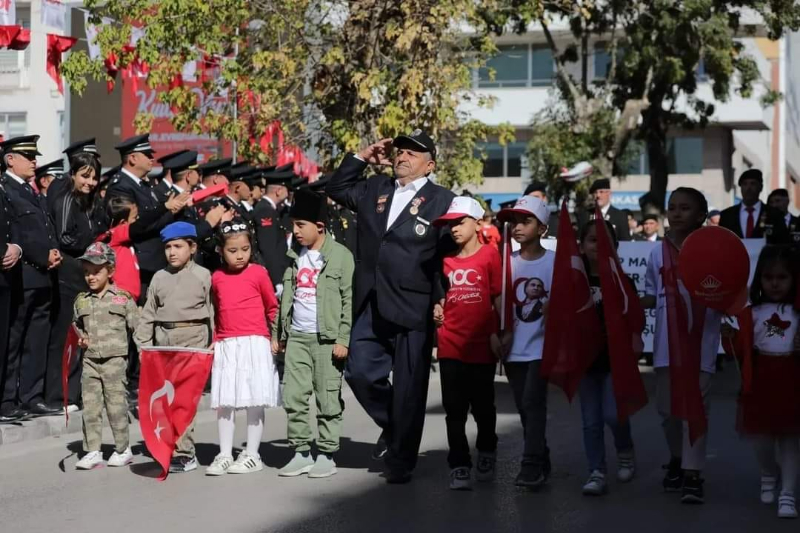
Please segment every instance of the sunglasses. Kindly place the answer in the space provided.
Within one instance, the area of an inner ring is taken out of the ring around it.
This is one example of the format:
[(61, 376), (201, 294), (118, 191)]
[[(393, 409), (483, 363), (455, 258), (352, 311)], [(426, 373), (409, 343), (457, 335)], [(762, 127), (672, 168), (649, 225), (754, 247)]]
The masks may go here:
[(235, 223), (228, 225), (222, 227), (222, 233), (225, 234), (232, 232), (241, 231), (247, 231), (247, 225), (243, 223)]

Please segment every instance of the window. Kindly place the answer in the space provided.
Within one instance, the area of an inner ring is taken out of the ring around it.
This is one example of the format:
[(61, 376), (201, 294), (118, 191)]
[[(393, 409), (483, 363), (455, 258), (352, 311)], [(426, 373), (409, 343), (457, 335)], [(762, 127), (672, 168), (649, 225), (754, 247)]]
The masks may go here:
[[(554, 66), (551, 50), (545, 47), (533, 47), (527, 44), (520, 45), (506, 45), (498, 47), (498, 53), (488, 61), (486, 67), (479, 69), (478, 74), (478, 87), (525, 87), (551, 85), (553, 76)], [(490, 79), (490, 70), (494, 70), (495, 76), (494, 80)]]
[[(504, 146), (497, 143), (487, 143), (481, 147), (488, 157), (484, 162), (483, 173), (484, 177), (488, 178), (497, 177), (522, 177), (522, 164), (523, 160), (526, 156), (527, 144), (523, 142), (508, 143)], [(480, 158), (480, 147), (476, 152), (475, 156)]]
[[(611, 56), (609, 52), (606, 48), (607, 44), (605, 43), (600, 43), (595, 46), (594, 53), (594, 79), (604, 79), (607, 77), (611, 67)], [(618, 66), (625, 52), (623, 47), (618, 44), (617, 47), (617, 60)]]
[(645, 143), (641, 141), (632, 141), (629, 150), (634, 154), (629, 162), (628, 166), (627, 173), (633, 175), (646, 175), (650, 173), (649, 164), (649, 160)]
[(522, 159), (526, 157), (527, 147), (526, 143), (516, 142), (508, 143), (506, 147), (506, 169), (505, 176), (510, 177), (522, 177)]
[(0, 135), (7, 139), (19, 136), (25, 135), (27, 130), (26, 123), (26, 115), (23, 113), (0, 113)]
[(694, 174), (701, 173), (703, 168), (703, 139), (700, 137), (677, 137), (672, 139), (668, 146), (669, 165), (671, 174)]

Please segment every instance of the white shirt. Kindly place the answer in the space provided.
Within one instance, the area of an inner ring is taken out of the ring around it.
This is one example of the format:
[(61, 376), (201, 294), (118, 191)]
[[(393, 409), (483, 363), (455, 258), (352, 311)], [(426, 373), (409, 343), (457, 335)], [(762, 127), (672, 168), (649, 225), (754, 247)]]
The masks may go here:
[[(747, 222), (749, 215), (744, 204), (740, 204), (740, 225), (743, 238), (747, 238)], [(753, 219), (754, 223), (753, 225), (754, 231), (756, 227), (757, 227), (761, 209), (763, 204), (759, 201), (753, 205)]]
[(247, 201), (242, 201), (241, 204), (245, 209), (247, 211), (252, 211), (253, 209), (252, 205)]
[[(652, 248), (647, 265), (645, 284), (645, 295), (656, 297), (656, 316), (653, 346), (653, 364), (655, 368), (669, 367), (669, 352), (666, 296), (661, 273), (663, 265), (663, 247), (659, 245)], [(713, 374), (716, 370), (716, 361), (720, 340), (721, 321), (723, 316), (720, 312), (707, 308), (704, 323), (704, 329), (701, 342), (701, 371)], [(688, 302), (690, 297), (682, 282), (678, 280), (678, 289), (683, 299)], [(691, 306), (688, 306), (688, 321), (692, 322)]]
[(428, 180), (427, 176), (423, 176), (405, 185), (401, 185), (399, 181), (395, 180), (395, 189), (388, 215), (386, 229), (390, 228), (395, 221), (423, 186), (427, 184)]
[(25, 185), (27, 184), (30, 185), (26, 181), (13, 173), (9, 170), (6, 170), (6, 174), (7, 174), (18, 183), (21, 185)]
[(510, 295), (513, 299), (513, 316), (514, 324), (512, 348), (508, 358), (508, 362), (525, 362), (535, 360), (541, 360), (544, 340), (545, 322), (542, 312), (544, 304), (548, 301), (551, 288), (555, 255), (553, 251), (547, 249), (541, 258), (531, 261), (523, 259), (519, 252), (514, 252), (511, 257), (511, 265), (513, 284), (516, 290), (514, 295)]
[(181, 188), (173, 183), (170, 186), (178, 192), (178, 194), (181, 194), (185, 191)]
[(605, 207), (601, 208), (601, 212), (604, 218), (604, 220), (608, 220), (608, 212), (611, 206), (611, 205), (610, 201)]
[(652, 242), (656, 242), (658, 238), (658, 233), (654, 233), (654, 234), (648, 237), (646, 237), (646, 241)]
[(792, 306), (788, 304), (765, 303), (752, 308), (754, 345), (759, 351), (761, 355), (780, 356), (790, 356), (793, 351), (795, 338), (798, 332), (798, 321), (800, 321), (800, 312), (794, 310)]
[(791, 213), (787, 213), (785, 216), (785, 224), (787, 228), (789, 228), (791, 220)]
[(297, 262), (298, 270), (292, 310), (292, 330), (304, 333), (318, 333), (317, 312), (317, 286), (318, 276), (324, 263), (324, 259), (318, 250), (310, 250), (304, 247), (300, 252)]
[(137, 185), (141, 185), (141, 180), (142, 179), (136, 176), (126, 169), (124, 168), (120, 168), (121, 172), (124, 173), (132, 179)]
[(261, 198), (267, 201), (271, 204), (273, 208), (277, 210), (277, 207), (274, 201), (269, 197), (265, 195)]

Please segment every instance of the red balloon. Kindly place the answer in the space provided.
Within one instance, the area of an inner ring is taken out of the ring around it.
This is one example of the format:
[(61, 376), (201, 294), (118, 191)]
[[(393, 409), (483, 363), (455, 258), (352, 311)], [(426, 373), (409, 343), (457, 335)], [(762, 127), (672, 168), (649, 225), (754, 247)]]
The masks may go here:
[(737, 314), (747, 305), (747, 285), (750, 269), (750, 262), (748, 252), (742, 241), (730, 230), (717, 226), (708, 226), (693, 232), (684, 243), (679, 256), (679, 275), (690, 296), (707, 307), (731, 315)]

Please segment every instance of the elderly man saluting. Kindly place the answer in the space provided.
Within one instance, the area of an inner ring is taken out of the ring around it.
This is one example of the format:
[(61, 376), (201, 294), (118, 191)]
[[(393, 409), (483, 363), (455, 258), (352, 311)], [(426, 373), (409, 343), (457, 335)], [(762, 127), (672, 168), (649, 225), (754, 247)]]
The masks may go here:
[[(386, 478), (387, 483), (407, 483), (415, 466), (423, 429), (433, 340), (432, 306), (441, 291), (442, 256), (452, 244), (449, 234), (430, 223), (446, 212), (454, 194), (430, 180), (436, 166), (436, 148), (432, 139), (424, 132), (416, 130), (410, 134), (382, 140), (355, 154), (347, 155), (325, 189), (331, 199), (357, 213), (358, 238), (353, 303), (355, 316), (345, 377), (359, 402), (383, 431), (373, 454), (374, 459), (384, 458), (387, 467)], [(393, 166), (394, 178), (381, 174), (365, 180), (360, 178), (369, 164)]]

